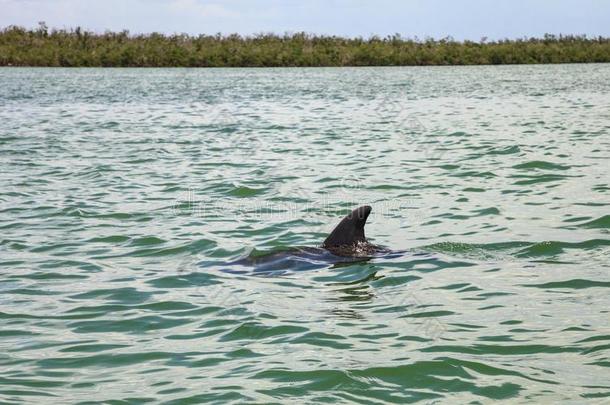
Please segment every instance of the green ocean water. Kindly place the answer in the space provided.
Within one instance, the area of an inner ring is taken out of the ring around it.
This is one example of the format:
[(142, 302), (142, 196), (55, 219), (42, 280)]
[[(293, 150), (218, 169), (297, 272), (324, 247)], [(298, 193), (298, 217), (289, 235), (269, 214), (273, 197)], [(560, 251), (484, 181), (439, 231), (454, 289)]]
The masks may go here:
[[(610, 402), (610, 64), (534, 66), (269, 69), (0, 69), (0, 402), (11, 403), (423, 403), (602, 403)], [(350, 263), (290, 259), (291, 247), (318, 246), (345, 213), (362, 203), (374, 207), (365, 231), (372, 241), (402, 253)], [(273, 253), (281, 257), (272, 271), (262, 271), (257, 264)], [(236, 266), (233, 261), (250, 258), (253, 266)]]

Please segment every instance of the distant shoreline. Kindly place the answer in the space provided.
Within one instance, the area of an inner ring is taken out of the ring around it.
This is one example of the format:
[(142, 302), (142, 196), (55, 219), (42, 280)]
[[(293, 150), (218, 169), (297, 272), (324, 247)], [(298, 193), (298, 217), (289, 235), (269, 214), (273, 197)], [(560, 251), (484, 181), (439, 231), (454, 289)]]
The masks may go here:
[(432, 67), (439, 68), (464, 67), (479, 67), (522, 66), (547, 66), (570, 65), (597, 65), (610, 64), (610, 62), (559, 62), (555, 63), (516, 63), (494, 64), (477, 64), (429, 65), (355, 65), (333, 66), (58, 66), (36, 65), (0, 65), (0, 68), (4, 68), (25, 69), (29, 68), (50, 69), (131, 69), (135, 70), (142, 69), (199, 69), (203, 70), (220, 69), (258, 69), (262, 70), (271, 69), (315, 69), (334, 68), (338, 69), (345, 68), (398, 68), (402, 67), (419, 68), (428, 68)]
[(546, 35), (542, 38), (489, 41), (456, 41), (450, 38), (438, 39), (405, 39), (398, 35), (384, 37), (348, 38), (300, 33), (288, 35), (264, 34), (245, 37), (236, 34), (191, 36), (186, 34), (164, 35), (158, 33), (131, 35), (127, 31), (98, 34), (77, 28), (68, 30), (50, 29), (43, 22), (36, 30), (13, 26), (0, 30), (0, 66), (23, 67), (208, 67), (312, 67), (453, 66), (486, 65), (610, 63), (610, 38), (602, 37), (591, 38), (573, 35)]

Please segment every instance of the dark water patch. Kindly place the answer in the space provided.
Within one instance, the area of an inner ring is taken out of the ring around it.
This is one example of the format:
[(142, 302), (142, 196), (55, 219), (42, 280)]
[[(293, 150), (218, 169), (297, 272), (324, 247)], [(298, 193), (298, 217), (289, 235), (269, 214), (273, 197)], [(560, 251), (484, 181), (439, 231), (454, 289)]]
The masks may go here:
[(152, 163), (156, 162), (156, 158), (150, 157), (152, 158), (147, 158), (135, 159), (123, 161), (120, 163), (125, 164), (132, 165), (145, 164)]
[(456, 177), (467, 177), (465, 178), (474, 177), (489, 179), (492, 178), (497, 177), (493, 172), (487, 171), (483, 172), (473, 171), (467, 171), (463, 172), (459, 172), (451, 175), (451, 176)]
[(307, 328), (291, 325), (287, 325), (270, 327), (257, 323), (246, 323), (248, 324), (243, 324), (234, 329), (220, 338), (221, 341), (246, 340), (256, 340), (279, 336), (307, 332)]
[[(159, 248), (139, 248), (130, 252), (111, 256), (104, 255), (94, 257), (97, 259), (106, 259), (124, 257), (155, 257), (178, 256), (186, 254), (197, 254), (212, 249), (217, 245), (214, 241), (203, 239), (190, 242), (180, 245), (171, 247)], [(146, 244), (146, 243), (139, 245), (136, 242), (136, 246), (148, 246), (152, 244)]]
[(109, 235), (111, 236), (95, 237), (90, 239), (86, 242), (93, 243), (111, 243), (109, 244), (122, 243), (127, 241), (131, 239), (127, 236), (121, 235)]
[(153, 297), (156, 294), (154, 292), (142, 291), (132, 287), (123, 287), (125, 288), (105, 289), (97, 289), (90, 291), (69, 296), (71, 299), (80, 300), (103, 299), (118, 302), (137, 303), (146, 301)]
[(82, 367), (105, 368), (123, 367), (148, 362), (168, 361), (180, 357), (180, 355), (173, 353), (152, 351), (150, 352), (140, 352), (108, 354), (100, 354), (89, 356), (60, 357), (40, 359), (35, 362), (36, 366), (46, 369), (77, 369)]
[(602, 192), (610, 191), (610, 186), (609, 186), (606, 184), (597, 184), (599, 185), (594, 185), (592, 188), (593, 191), (600, 192), (604, 193)]
[(440, 310), (442, 311), (432, 311), (418, 312), (412, 313), (402, 316), (402, 318), (437, 318), (445, 316), (450, 316), (456, 314), (455, 312), (449, 311), (444, 311)]
[(441, 289), (450, 290), (460, 289), (464, 287), (469, 286), (469, 283), (460, 283), (458, 284), (453, 284), (445, 286), (437, 287), (437, 289)]
[(573, 218), (569, 218), (562, 221), (564, 222), (571, 223), (575, 222), (579, 222), (591, 219), (591, 217), (575, 217)]
[(543, 174), (539, 175), (513, 175), (508, 177), (513, 178), (519, 178), (524, 180), (518, 180), (513, 183), (514, 185), (518, 185), (522, 186), (553, 182), (560, 181), (574, 176), (559, 175), (551, 174)]
[(451, 164), (443, 164), (445, 165), (434, 166), (445, 170), (453, 170), (458, 169), (462, 166), (459, 165)]
[(517, 252), (515, 256), (522, 258), (530, 258), (548, 256), (556, 256), (568, 250), (580, 250), (584, 251), (597, 249), (606, 246), (610, 246), (610, 240), (602, 239), (593, 239), (580, 242), (576, 242), (572, 243), (568, 242), (552, 241), (546, 241), (532, 244)]
[(488, 151), (487, 154), (492, 155), (507, 155), (519, 153), (522, 151), (518, 145), (511, 145), (513, 146), (509, 146), (502, 148), (493, 148)]
[(62, 209), (51, 216), (71, 217), (95, 219), (100, 219), (124, 221), (127, 220), (139, 222), (144, 222), (152, 220), (152, 217), (148, 214), (135, 212), (131, 213), (125, 212), (120, 212), (98, 213), (89, 208), (67, 207)]
[[(600, 398), (609, 398), (610, 396), (610, 390), (606, 390), (608, 391), (594, 393), (586, 394), (584, 394), (580, 395), (584, 398), (593, 398), (591, 399)], [(606, 388), (608, 387), (603, 387)]]
[(500, 324), (505, 325), (512, 325), (519, 324), (523, 323), (523, 321), (517, 320), (508, 320), (500, 323)]
[[(199, 340), (204, 338), (208, 338), (212, 336), (219, 335), (223, 334), (229, 331), (231, 329), (224, 327), (216, 328), (207, 330), (203, 332), (190, 332), (187, 334), (174, 334), (165, 336), (165, 339), (172, 340)], [(217, 308), (214, 312), (220, 312), (221, 308)]]
[(73, 353), (71, 352), (82, 353), (92, 353), (118, 349), (129, 347), (129, 345), (125, 344), (79, 344), (58, 350), (61, 352)]
[[(171, 405), (193, 404), (208, 403), (227, 403), (231, 402), (238, 403), (242, 403), (251, 402), (255, 400), (253, 397), (241, 394), (232, 389), (221, 392), (212, 392), (186, 396), (173, 400), (165, 401), (166, 404)], [(150, 400), (154, 402), (154, 399)]]
[(263, 194), (268, 190), (264, 188), (254, 188), (243, 186), (240, 187), (237, 187), (230, 190), (228, 194), (235, 197), (244, 198), (249, 198), (254, 197)]
[(573, 166), (561, 165), (561, 164), (535, 160), (536, 161), (531, 161), (524, 163), (519, 164), (512, 166), (512, 168), (522, 170), (538, 169), (545, 170), (560, 170), (564, 171), (569, 169)]
[(585, 223), (579, 224), (576, 226), (584, 228), (603, 229), (610, 229), (610, 215), (607, 215), (600, 217)]
[(495, 215), (499, 215), (500, 213), (499, 209), (495, 207), (488, 207), (490, 208), (486, 208), (478, 210), (474, 210), (475, 215), (473, 216), (480, 216)]
[(504, 296), (515, 295), (515, 293), (503, 292), (487, 292), (479, 294), (476, 296), (481, 298), (485, 299), (493, 297), (499, 297)]
[(128, 246), (150, 246), (163, 244), (168, 242), (164, 240), (154, 236), (148, 236), (146, 237), (136, 238), (131, 240)]
[(580, 327), (569, 327), (564, 329), (561, 331), (568, 332), (574, 331), (577, 332), (585, 332), (591, 330), (589, 329), (588, 329)]
[(449, 323), (446, 325), (451, 326), (457, 328), (462, 331), (474, 331), (485, 328), (485, 326), (468, 324), (456, 323)]
[(13, 278), (24, 279), (39, 280), (70, 280), (87, 279), (89, 276), (78, 274), (67, 274), (52, 272), (37, 272), (32, 274), (14, 275), (8, 277)]
[[(0, 330), (0, 338), (5, 337), (28, 337), (28, 336), (32, 338), (36, 336), (41, 335), (40, 333), (35, 333), (30, 331), (13, 329), (2, 329), (4, 330)], [(0, 312), (0, 317), (2, 317), (1, 314)]]
[(371, 273), (371, 275), (359, 280), (352, 282), (353, 284), (366, 283), (377, 288), (400, 286), (406, 286), (410, 283), (414, 282), (421, 279), (421, 277), (416, 275), (391, 275), (382, 277), (378, 276), (376, 278), (376, 273)]
[(497, 304), (498, 305), (490, 305), (478, 308), (479, 311), (483, 311), (495, 309), (502, 308), (505, 306), (501, 305)]
[(583, 339), (577, 342), (578, 343), (589, 342), (593, 341), (597, 341), (610, 340), (610, 335), (602, 335), (598, 336), (595, 336)]
[(19, 398), (20, 397), (26, 397), (24, 398), (33, 397), (52, 397), (50, 398), (58, 397), (58, 395), (50, 393), (43, 391), (24, 390), (10, 389), (0, 389), (0, 393), (5, 395)]
[(602, 345), (601, 345), (590, 347), (583, 351), (584, 356), (585, 355), (588, 355), (592, 353), (601, 352), (605, 353), (606, 351), (610, 349), (610, 344), (604, 344)]
[[(450, 387), (451, 392), (467, 392), (492, 399), (503, 399), (510, 398), (518, 394), (521, 389), (520, 385), (507, 383), (498, 385), (477, 386), (473, 381), (474, 377), (466, 372), (464, 368), (448, 362), (438, 361), (421, 361), (408, 365), (399, 365), (392, 367), (377, 367), (344, 371), (336, 370), (324, 370), (315, 374), (309, 371), (273, 370), (262, 372), (256, 375), (256, 379), (265, 379), (283, 383), (293, 382), (290, 387), (285, 387), (286, 395), (295, 396), (317, 391), (332, 392), (333, 397), (338, 397), (357, 402), (367, 402), (376, 399), (391, 403), (408, 403), (425, 400), (432, 400), (444, 397), (434, 388)], [(431, 393), (430, 388), (435, 389)]]
[(222, 280), (213, 274), (200, 272), (190, 272), (190, 273), (171, 275), (160, 277), (147, 281), (147, 284), (159, 289), (182, 288), (189, 288), (195, 286), (211, 286), (219, 284), (222, 284)]
[(89, 321), (79, 321), (70, 323), (66, 326), (74, 333), (82, 333), (86, 334), (97, 333), (107, 333), (112, 332), (138, 335), (150, 331), (169, 329), (187, 324), (193, 322), (191, 319), (178, 319), (161, 316), (147, 315), (149, 316), (133, 317), (128, 319), (114, 320), (106, 320), (100, 319)]
[(14, 289), (7, 289), (6, 292), (7, 293), (18, 295), (23, 295), (27, 296), (32, 295), (41, 295), (39, 296), (48, 295), (56, 295), (61, 293), (54, 291), (46, 291), (38, 289), (22, 288), (16, 288)]
[(553, 282), (549, 282), (540, 284), (521, 284), (525, 287), (534, 287), (544, 289), (584, 289), (598, 287), (610, 287), (610, 282), (578, 279), (573, 279), (569, 280)]
[(437, 345), (432, 346), (422, 349), (423, 352), (442, 352), (467, 354), (490, 355), (514, 356), (521, 355), (539, 354), (546, 353), (567, 353), (580, 352), (583, 350), (577, 347), (561, 346), (553, 346), (536, 344), (522, 345), (493, 345), (475, 344), (467, 347), (463, 346)]
[(51, 244), (40, 246), (35, 247), (30, 249), (31, 252), (36, 253), (42, 253), (59, 250), (65, 252), (73, 251), (77, 247), (81, 245), (78, 243), (69, 243), (61, 243)]

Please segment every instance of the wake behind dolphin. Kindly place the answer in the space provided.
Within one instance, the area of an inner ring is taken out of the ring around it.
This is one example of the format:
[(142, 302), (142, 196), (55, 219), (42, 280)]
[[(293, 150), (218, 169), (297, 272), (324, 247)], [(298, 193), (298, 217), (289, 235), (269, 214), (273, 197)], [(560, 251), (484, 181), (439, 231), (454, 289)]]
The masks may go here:
[(299, 271), (326, 267), (365, 261), (378, 256), (395, 256), (403, 252), (394, 252), (386, 248), (372, 244), (365, 237), (364, 227), (372, 209), (369, 205), (365, 205), (355, 209), (345, 216), (324, 241), (321, 247), (297, 247), (278, 252), (260, 255), (252, 255), (227, 264), (232, 268), (225, 270), (229, 272), (243, 273), (243, 267), (253, 267), (255, 272), (273, 272), (290, 270)]

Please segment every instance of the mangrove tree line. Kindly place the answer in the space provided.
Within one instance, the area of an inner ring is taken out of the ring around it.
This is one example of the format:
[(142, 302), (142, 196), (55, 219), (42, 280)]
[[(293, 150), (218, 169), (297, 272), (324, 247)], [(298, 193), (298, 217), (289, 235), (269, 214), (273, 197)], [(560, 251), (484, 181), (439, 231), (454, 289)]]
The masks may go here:
[(81, 29), (51, 29), (41, 22), (36, 30), (13, 26), (0, 29), (0, 66), (129, 67), (261, 67), (298, 66), (375, 66), (513, 64), (610, 62), (610, 39), (605, 37), (589, 38), (585, 36), (562, 35), (558, 36), (548, 34), (541, 38), (489, 41), (456, 41), (451, 38), (422, 40), (404, 38), (397, 34), (385, 37), (349, 38), (301, 33), (280, 35), (262, 34), (252, 36), (228, 35), (205, 35), (193, 36), (185, 34), (165, 35), (157, 33), (132, 35), (128, 31), (96, 33)]

